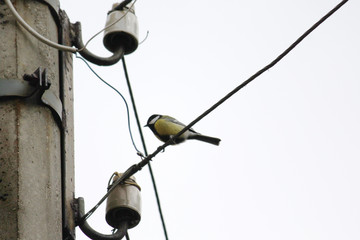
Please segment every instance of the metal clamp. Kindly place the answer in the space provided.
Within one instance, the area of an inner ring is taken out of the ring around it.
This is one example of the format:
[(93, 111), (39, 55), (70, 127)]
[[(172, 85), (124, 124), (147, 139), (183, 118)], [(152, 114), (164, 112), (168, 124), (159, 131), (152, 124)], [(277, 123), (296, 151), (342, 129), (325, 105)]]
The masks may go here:
[(38, 95), (41, 102), (50, 108), (55, 114), (58, 120), (62, 121), (62, 114), (63, 108), (61, 100), (59, 99), (53, 91), (49, 90), (51, 84), (47, 77), (47, 72), (46, 68), (42, 69), (40, 66), (33, 74), (26, 74), (22, 77), (25, 81), (18, 79), (0, 79), (0, 97), (14, 97), (29, 98), (35, 95)]

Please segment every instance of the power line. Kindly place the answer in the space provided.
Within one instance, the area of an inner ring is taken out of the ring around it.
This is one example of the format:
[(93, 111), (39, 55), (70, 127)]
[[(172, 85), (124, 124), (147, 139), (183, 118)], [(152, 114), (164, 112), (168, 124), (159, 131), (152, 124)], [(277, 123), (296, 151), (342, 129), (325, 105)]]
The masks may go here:
[(185, 127), (177, 134), (162, 145), (157, 148), (154, 152), (146, 157), (140, 162), (129, 167), (125, 172), (118, 180), (113, 183), (111, 187), (95, 206), (80, 219), (80, 222), (85, 221), (101, 204), (115, 188), (119, 183), (126, 179), (130, 177), (134, 174), (142, 169), (145, 165), (149, 164), (150, 160), (154, 157), (160, 152), (173, 143), (173, 139), (178, 137), (219, 106), (241, 89), (244, 87), (263, 73), (271, 68), (276, 64), (283, 58), (314, 30), (320, 25), (328, 18), (345, 4), (349, 0), (343, 0), (304, 33), (292, 44), (282, 53), (269, 64), (257, 72), (230, 92), (202, 114)]
[[(127, 112), (128, 123), (128, 127), (131, 140), (134, 147), (137, 152), (142, 156), (143, 154), (138, 150), (134, 141), (131, 129), (129, 108), (127, 102), (124, 97), (117, 89), (107, 82), (97, 74), (95, 70), (91, 68), (91, 67), (85, 59), (81, 57), (76, 54), (76, 58), (78, 58), (82, 60), (99, 80), (100, 80), (105, 84), (112, 89), (119, 95), (120, 95), (125, 104)], [(139, 119), (131, 86), (130, 81), (127, 70), (124, 56), (122, 60), (123, 62), (123, 66), (126, 79), (130, 95), (137, 124), (142, 142), (145, 155), (147, 156), (147, 150)], [(150, 163), (148, 165), (151, 178), (156, 198), (158, 209), (160, 216), (165, 237), (166, 240), (168, 240), (168, 238), (165, 221), (163, 215), (159, 196), (156, 184), (155, 179)]]
[(330, 11), (319, 20), (311, 27), (304, 33), (282, 53), (270, 63), (257, 72), (238, 86), (217, 102), (211, 107), (185, 127), (172, 138), (166, 142), (150, 155), (145, 158), (140, 165), (140, 166), (151, 160), (154, 157), (161, 151), (163, 151), (167, 146), (172, 144), (173, 140), (177, 138), (206, 116), (231, 97), (241, 89), (251, 82), (263, 73), (271, 68), (281, 60), (314, 30), (320, 25), (328, 18), (346, 3), (349, 0), (343, 0)]
[[(123, 67), (129, 91), (129, 94), (132, 102), (133, 108), (133, 109), (137, 123), (138, 128), (142, 143), (145, 155), (146, 157), (148, 154), (147, 149), (144, 138), (141, 125), (139, 119), (135, 102), (130, 82), (126, 65), (125, 58), (123, 57), (122, 59)], [(156, 198), (158, 209), (161, 220), (164, 233), (165, 237), (166, 240), (168, 240), (167, 230), (166, 227), (165, 223), (160, 202), (160, 198), (158, 192), (154, 176), (150, 162), (149, 161), (148, 166), (148, 167), (150, 174)]]

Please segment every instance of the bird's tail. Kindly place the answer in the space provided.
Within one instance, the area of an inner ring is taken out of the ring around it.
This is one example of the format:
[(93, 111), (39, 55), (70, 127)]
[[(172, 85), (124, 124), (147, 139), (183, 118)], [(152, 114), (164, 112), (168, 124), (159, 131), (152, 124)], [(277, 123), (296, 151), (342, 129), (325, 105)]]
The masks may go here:
[(219, 144), (221, 140), (221, 139), (213, 137), (203, 135), (199, 134), (196, 134), (189, 136), (188, 139), (194, 139), (206, 142), (211, 144), (218, 145), (219, 145)]

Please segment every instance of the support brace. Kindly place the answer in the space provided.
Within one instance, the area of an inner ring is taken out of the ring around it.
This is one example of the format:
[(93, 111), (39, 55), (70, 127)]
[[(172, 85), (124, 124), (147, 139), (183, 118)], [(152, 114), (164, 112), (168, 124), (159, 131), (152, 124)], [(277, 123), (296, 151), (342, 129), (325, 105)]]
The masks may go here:
[(55, 114), (56, 120), (62, 121), (62, 113), (63, 109), (61, 101), (51, 89), (50, 91), (50, 83), (46, 76), (46, 69), (42, 70), (40, 66), (33, 74), (29, 75), (24, 75), (24, 81), (19, 79), (0, 79), (0, 98), (7, 97), (13, 97), (28, 98), (33, 96), (38, 95), (41, 102), (52, 110)]

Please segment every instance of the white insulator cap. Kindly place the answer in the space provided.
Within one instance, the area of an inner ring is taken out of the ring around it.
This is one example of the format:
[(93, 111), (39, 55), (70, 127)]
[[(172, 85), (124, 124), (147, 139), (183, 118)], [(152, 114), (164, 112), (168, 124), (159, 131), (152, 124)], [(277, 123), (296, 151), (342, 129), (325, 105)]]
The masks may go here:
[[(103, 41), (104, 45), (109, 51), (114, 52), (120, 47), (123, 47), (125, 54), (129, 54), (133, 52), (137, 49), (139, 41), (138, 40), (138, 22), (135, 13), (133, 4), (129, 4), (121, 10), (110, 11), (107, 17), (106, 24), (106, 28), (104, 32), (104, 36)], [(114, 9), (119, 3), (114, 3), (112, 9)]]

